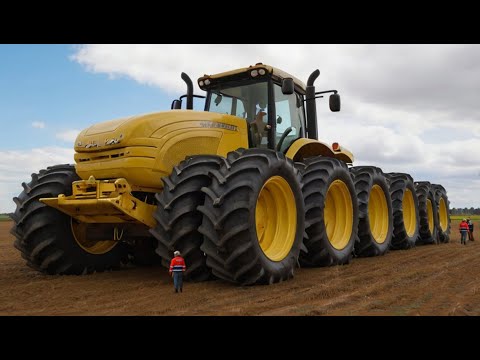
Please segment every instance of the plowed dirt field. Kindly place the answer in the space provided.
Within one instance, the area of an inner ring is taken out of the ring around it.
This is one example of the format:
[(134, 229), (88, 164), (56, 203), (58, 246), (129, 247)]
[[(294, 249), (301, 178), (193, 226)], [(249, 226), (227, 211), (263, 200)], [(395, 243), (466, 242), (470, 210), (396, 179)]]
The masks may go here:
[(9, 234), (12, 222), (3, 220), (0, 224), (0, 315), (295, 315), (480, 315), (480, 250), (479, 221), (475, 221), (476, 241), (470, 242), (465, 246), (460, 244), (458, 232), (458, 221), (452, 221), (452, 240), (449, 244), (419, 246), (410, 250), (389, 252), (384, 256), (372, 258), (355, 258), (349, 265), (326, 268), (297, 269), (293, 279), (282, 283), (269, 286), (240, 287), (219, 280), (200, 283), (185, 283), (183, 294), (175, 294), (171, 280), (166, 269), (160, 267), (148, 268), (129, 268), (118, 271), (82, 276), (50, 276), (41, 274), (27, 267), (19, 252), (13, 246), (13, 236)]

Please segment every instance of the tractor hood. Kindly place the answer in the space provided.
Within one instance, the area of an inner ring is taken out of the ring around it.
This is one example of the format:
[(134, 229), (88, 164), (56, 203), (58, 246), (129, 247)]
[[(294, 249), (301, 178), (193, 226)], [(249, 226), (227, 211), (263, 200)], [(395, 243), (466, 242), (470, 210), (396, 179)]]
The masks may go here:
[(237, 117), (221, 114), (201, 111), (183, 110), (169, 110), (171, 111), (159, 112), (124, 118), (112, 120), (96, 124), (80, 132), (76, 139), (74, 148), (77, 153), (85, 153), (112, 150), (118, 148), (130, 146), (155, 146), (159, 139), (170, 133), (179, 131), (183, 132), (192, 130), (205, 128), (235, 131), (240, 131), (246, 128), (245, 121)]
[(92, 176), (98, 180), (124, 178), (134, 191), (145, 191), (158, 192), (162, 185), (159, 179), (171, 173), (172, 169), (188, 156), (201, 154), (219, 155), (225, 157), (230, 150), (248, 146), (247, 125), (245, 120), (235, 116), (210, 112), (187, 110), (172, 110), (119, 119), (96, 124), (82, 131), (78, 136), (75, 143), (75, 152), (76, 172), (84, 181)]

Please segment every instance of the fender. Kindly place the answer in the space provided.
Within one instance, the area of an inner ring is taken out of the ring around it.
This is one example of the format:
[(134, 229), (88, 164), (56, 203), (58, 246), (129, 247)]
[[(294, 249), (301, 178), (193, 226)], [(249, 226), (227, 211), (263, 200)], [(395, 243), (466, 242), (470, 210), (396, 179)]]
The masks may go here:
[(323, 142), (317, 140), (305, 138), (302, 138), (295, 141), (290, 147), (286, 154), (286, 156), (294, 161), (302, 161), (308, 157), (317, 156), (322, 156), (335, 158), (348, 164), (352, 164), (354, 160), (353, 154), (347, 149), (335, 143), (335, 149), (329, 145)]

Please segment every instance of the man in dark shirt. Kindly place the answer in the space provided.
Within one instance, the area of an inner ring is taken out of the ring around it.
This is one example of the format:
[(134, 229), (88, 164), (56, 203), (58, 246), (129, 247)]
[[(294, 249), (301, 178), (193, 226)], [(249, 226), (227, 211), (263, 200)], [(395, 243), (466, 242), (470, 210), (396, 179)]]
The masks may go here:
[(474, 229), (474, 225), (472, 221), (468, 218), (467, 221), (467, 225), (468, 223), (469, 230), (468, 234), (469, 238), (470, 241), (474, 241), (473, 231)]

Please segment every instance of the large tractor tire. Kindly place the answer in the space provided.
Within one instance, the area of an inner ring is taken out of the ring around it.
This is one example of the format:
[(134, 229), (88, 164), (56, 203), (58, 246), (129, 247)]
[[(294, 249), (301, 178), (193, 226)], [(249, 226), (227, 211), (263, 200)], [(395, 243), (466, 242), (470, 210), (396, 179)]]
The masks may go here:
[(409, 249), (415, 246), (416, 241), (419, 236), (419, 217), (418, 200), (413, 179), (409, 174), (401, 173), (388, 173), (387, 177), (389, 181), (394, 223), (393, 238), (392, 236), (391, 248), (395, 250), (402, 249)]
[(349, 168), (354, 182), (359, 209), (358, 240), (355, 244), (355, 255), (361, 257), (376, 256), (385, 254), (389, 249), (391, 243), (393, 232), (393, 215), (392, 204), (389, 191), (389, 186), (386, 177), (380, 168), (371, 166), (360, 166)]
[(241, 149), (228, 154), (226, 163), (217, 171), (212, 172), (212, 184), (202, 189), (206, 195), (204, 205), (198, 208), (204, 215), (202, 225), (199, 230), (204, 236), (204, 242), (201, 248), (207, 256), (207, 265), (211, 268), (214, 275), (222, 279), (244, 285), (277, 283), (293, 277), (298, 258), (304, 231), (304, 207), (301, 189), (300, 175), (292, 162), (281, 153), (272, 150), (256, 149)]
[(347, 167), (344, 163), (335, 158), (320, 157), (307, 158), (302, 179), (303, 186), (302, 190), (305, 204), (305, 226), (306, 236), (303, 242), (309, 252), (300, 252), (300, 264), (307, 267), (336, 265), (348, 263), (352, 257), (358, 229), (358, 204), (354, 184)]
[(19, 196), (14, 198), (17, 207), (12, 216), (14, 225), (11, 231), (16, 238), (14, 245), (19, 250), (29, 266), (39, 271), (49, 274), (86, 274), (116, 268), (127, 262), (127, 244), (112, 240), (98, 241), (90, 241), (85, 225), (65, 214), (40, 202), (39, 198), (56, 197), (60, 194), (71, 195), (72, 191), (72, 182), (79, 179), (73, 165), (56, 165), (41, 171), (37, 174), (32, 174), (32, 181), (28, 184), (22, 183), (24, 190)]
[(450, 239), (449, 234), (450, 236), (451, 227), (450, 212), (449, 205), (450, 203), (447, 196), (445, 188), (441, 185), (436, 184), (432, 184), (435, 194), (435, 202), (437, 206), (438, 210), (438, 216), (439, 220), (438, 222), (439, 226), (438, 231), (438, 239), (440, 243), (448, 243)]
[(212, 155), (201, 155), (187, 158), (174, 168), (170, 176), (163, 179), (164, 185), (164, 190), (156, 195), (158, 205), (154, 217), (157, 221), (157, 226), (150, 231), (158, 241), (156, 252), (161, 258), (164, 266), (169, 267), (174, 251), (178, 250), (185, 259), (186, 266), (185, 279), (195, 281), (205, 281), (211, 277), (211, 271), (206, 264), (206, 258), (200, 247), (203, 242), (203, 235), (199, 233), (198, 229), (202, 222), (203, 216), (197, 209), (198, 205), (203, 205), (206, 194), (201, 191), (202, 187), (208, 187), (211, 182), (210, 172), (219, 169), (225, 160), (220, 157)]
[(420, 236), (417, 241), (417, 244), (438, 244), (438, 230), (439, 226), (438, 221), (438, 210), (436, 205), (434, 189), (430, 182), (423, 181), (421, 182), (415, 182), (416, 191), (419, 203), (420, 228), (419, 232)]

